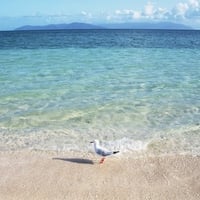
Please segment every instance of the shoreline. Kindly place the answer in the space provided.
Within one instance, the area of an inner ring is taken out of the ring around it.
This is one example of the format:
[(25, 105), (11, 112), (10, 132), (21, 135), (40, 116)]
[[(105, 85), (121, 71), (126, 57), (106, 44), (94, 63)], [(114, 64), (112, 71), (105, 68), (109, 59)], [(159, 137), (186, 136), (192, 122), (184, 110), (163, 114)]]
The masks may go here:
[(11, 199), (63, 199), (138, 199), (185, 199), (196, 200), (200, 198), (200, 156), (184, 155), (166, 155), (135, 157), (134, 155), (125, 157), (123, 155), (107, 157), (104, 164), (98, 164), (99, 157), (91, 153), (69, 152), (55, 152), (31, 151), (23, 150), (25, 151), (0, 152), (0, 172), (1, 176), (0, 183), (0, 199), (8, 200)]

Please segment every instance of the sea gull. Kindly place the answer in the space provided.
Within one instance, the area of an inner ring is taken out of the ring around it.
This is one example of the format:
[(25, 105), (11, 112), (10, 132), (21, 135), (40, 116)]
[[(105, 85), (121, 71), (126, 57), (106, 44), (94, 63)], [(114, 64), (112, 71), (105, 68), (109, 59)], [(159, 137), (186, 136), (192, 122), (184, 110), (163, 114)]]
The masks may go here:
[(95, 151), (98, 155), (102, 156), (102, 157), (99, 163), (102, 164), (104, 161), (106, 156), (107, 156), (118, 153), (120, 151), (110, 151), (106, 149), (103, 147), (101, 147), (98, 140), (93, 140), (95, 141), (91, 141), (90, 143), (94, 143), (94, 147)]

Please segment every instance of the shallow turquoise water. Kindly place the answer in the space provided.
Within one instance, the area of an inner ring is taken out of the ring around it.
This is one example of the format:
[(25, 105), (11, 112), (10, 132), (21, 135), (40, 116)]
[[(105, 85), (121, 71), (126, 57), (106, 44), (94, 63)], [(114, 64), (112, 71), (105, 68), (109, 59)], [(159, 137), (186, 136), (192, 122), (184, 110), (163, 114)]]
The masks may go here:
[[(87, 149), (89, 141), (95, 138), (105, 141), (107, 145), (111, 143), (123, 151), (141, 149), (146, 148), (150, 150), (162, 152), (188, 152), (198, 154), (200, 149), (200, 48), (187, 48), (174, 45), (172, 48), (162, 46), (149, 48), (145, 46), (134, 47), (119, 45), (109, 46), (97, 45), (93, 48), (91, 43), (90, 48), (74, 47), (60, 47), (52, 48), (48, 47), (28, 48), (15, 47), (2, 48), (0, 52), (0, 150), (6, 150), (28, 148), (35, 149), (58, 150), (74, 150)], [(116, 31), (117, 36), (113, 40), (118, 40), (119, 36), (127, 43), (127, 38)], [(86, 43), (87, 38), (84, 32), (82, 36)], [(155, 42), (158, 36), (153, 34)]]

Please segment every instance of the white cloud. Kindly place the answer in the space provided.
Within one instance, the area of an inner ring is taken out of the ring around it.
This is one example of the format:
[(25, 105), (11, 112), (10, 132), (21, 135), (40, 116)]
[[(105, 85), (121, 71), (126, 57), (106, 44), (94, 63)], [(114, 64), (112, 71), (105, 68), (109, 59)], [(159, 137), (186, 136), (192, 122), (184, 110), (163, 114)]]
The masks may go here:
[(149, 1), (145, 7), (145, 11), (144, 12), (146, 16), (153, 16), (154, 12), (154, 7), (152, 3), (150, 2)]
[(175, 9), (175, 15), (178, 16), (184, 16), (188, 10), (189, 8), (188, 4), (186, 3), (178, 3)]
[(132, 18), (135, 19), (141, 19), (142, 15), (141, 11), (133, 11), (133, 13)]
[(129, 9), (124, 9), (124, 14), (127, 15), (132, 15), (134, 11)]
[(188, 2), (191, 7), (194, 8), (199, 8), (199, 4), (200, 4), (198, 0), (189, 0), (189, 2)]
[(81, 14), (82, 15), (85, 17), (90, 18), (92, 18), (92, 14), (84, 11), (82, 11)]
[(115, 13), (117, 15), (119, 15), (123, 12), (120, 10), (116, 10)]
[(174, 13), (175, 17), (181, 17), (185, 19), (186, 20), (199, 20), (200, 18), (200, 1), (198, 0), (188, 0), (187, 2), (183, 3), (179, 3), (176, 8), (177, 8), (175, 15)]
[(119, 10), (119, 9), (114, 12), (114, 14), (109, 14), (109, 21), (114, 20), (119, 22), (126, 21), (143, 20), (156, 20), (163, 21), (161, 20), (176, 21), (176, 23), (179, 19), (182, 23), (186, 22), (189, 24), (191, 20), (199, 22), (200, 20), (200, 0), (179, 0), (181, 1), (177, 4), (171, 9), (162, 8), (157, 6), (151, 2), (149, 2), (145, 5), (143, 10), (139, 10), (127, 9)]

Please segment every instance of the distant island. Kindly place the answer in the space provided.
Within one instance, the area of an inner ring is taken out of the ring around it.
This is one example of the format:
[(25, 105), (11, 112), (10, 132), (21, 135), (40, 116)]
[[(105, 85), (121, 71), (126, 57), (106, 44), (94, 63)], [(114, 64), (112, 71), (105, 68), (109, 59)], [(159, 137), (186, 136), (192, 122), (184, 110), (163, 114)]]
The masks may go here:
[(84, 23), (80, 23), (76, 22), (75, 23), (65, 24), (52, 24), (41, 26), (32, 26), (28, 25), (20, 27), (14, 30), (57, 30), (74, 29), (103, 29), (106, 27), (103, 27), (91, 24)]
[(80, 29), (163, 29), (182, 30), (190, 30), (194, 28), (181, 24), (180, 24), (169, 22), (148, 23), (145, 22), (141, 23), (116, 23), (97, 25), (85, 23), (73, 22), (75, 23), (63, 24), (52, 24), (41, 26), (34, 26), (28, 25), (19, 27), (14, 30), (61, 30)]

